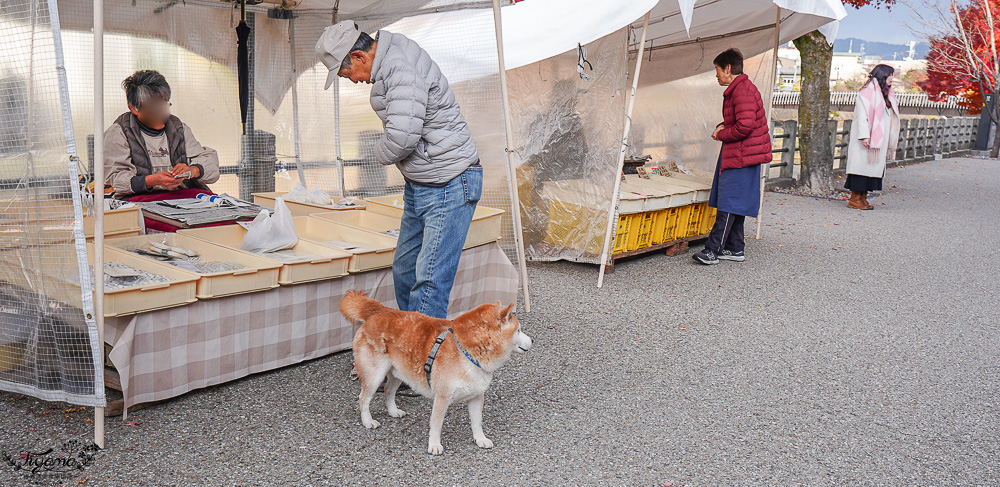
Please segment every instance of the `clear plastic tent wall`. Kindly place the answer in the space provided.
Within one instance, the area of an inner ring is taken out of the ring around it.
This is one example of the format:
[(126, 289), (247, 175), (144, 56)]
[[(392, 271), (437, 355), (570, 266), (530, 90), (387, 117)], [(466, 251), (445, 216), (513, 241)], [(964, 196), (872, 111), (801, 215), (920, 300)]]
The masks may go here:
[(69, 157), (75, 152), (65, 81), (60, 75), (61, 54), (58, 24), (53, 24), (55, 2), (32, 0), (8, 0), (0, 4), (0, 135), (0, 389), (24, 393), (47, 400), (94, 406), (104, 406), (103, 365), (93, 313), (92, 278), (88, 265), (76, 158)]
[[(211, 186), (214, 191), (252, 199), (251, 192), (289, 191), (300, 181), (308, 188), (359, 198), (402, 193), (404, 181), (396, 167), (376, 164), (372, 148), (383, 127), (369, 104), (370, 85), (341, 80), (328, 90), (322, 89), (328, 72), (313, 51), (321, 31), (335, 19), (332, 9), (295, 9), (293, 19), (269, 18), (267, 10), (274, 5), (247, 6), (248, 23), (253, 26), (252, 51), (254, 101), (247, 123), (248, 138), (242, 135), (238, 95), (235, 28), (240, 20), (239, 8), (228, 2), (204, 0), (165, 2), (150, 0), (105, 0), (105, 119), (110, 123), (127, 109), (120, 81), (138, 69), (155, 69), (164, 74), (172, 88), (171, 111), (189, 126), (199, 142), (218, 151), (224, 176)], [(490, 2), (408, 1), (342, 2), (336, 20), (356, 20), (363, 30), (374, 35), (380, 29), (402, 34), (418, 42), (437, 62), (450, 83), (473, 135), (485, 171), (484, 194), (480, 204), (504, 210), (501, 244), (512, 262), (517, 260), (510, 191), (505, 159), (504, 128), (494, 21)], [(67, 45), (67, 59), (78, 144), (87, 144), (87, 135), (95, 133), (88, 110), (92, 109), (91, 1), (60, 1)]]
[(516, 154), (518, 187), (527, 259), (543, 261), (566, 260), (595, 263), (599, 260), (609, 210), (613, 202), (613, 191), (629, 89), (626, 85), (626, 70), (628, 31), (627, 27), (585, 46), (587, 64), (584, 73), (591, 79), (583, 80), (578, 71), (578, 54), (575, 50), (507, 72)]
[[(626, 28), (585, 46), (589, 82), (578, 74), (578, 53), (574, 51), (508, 71), (520, 201), (527, 259), (543, 261), (566, 260), (598, 264), (609, 212), (613, 207), (613, 188), (625, 122), (628, 97), (638, 49), (638, 30)], [(713, 127), (722, 120), (722, 96), (725, 88), (718, 85), (711, 65), (715, 55), (730, 47), (742, 47), (748, 52), (765, 52), (745, 61), (745, 69), (769, 106), (772, 79), (774, 28), (708, 41), (645, 52), (634, 109), (627, 157), (653, 156), (648, 166), (675, 161), (690, 169), (714, 170), (721, 145), (710, 137)]]
[[(639, 156), (650, 155), (653, 159), (647, 164), (653, 166), (675, 162), (689, 169), (715, 170), (722, 143), (711, 139), (711, 134), (717, 124), (722, 122), (722, 104), (725, 87), (719, 85), (713, 71), (671, 81), (670, 74), (678, 71), (683, 59), (664, 51), (647, 52), (641, 72), (634, 111), (629, 153)], [(765, 106), (770, 106), (774, 73), (772, 52), (769, 51), (744, 61), (744, 71), (760, 92)], [(717, 50), (706, 50), (704, 55), (708, 63), (719, 53), (730, 47), (740, 47), (739, 38), (714, 46)], [(773, 45), (773, 30), (757, 33)]]

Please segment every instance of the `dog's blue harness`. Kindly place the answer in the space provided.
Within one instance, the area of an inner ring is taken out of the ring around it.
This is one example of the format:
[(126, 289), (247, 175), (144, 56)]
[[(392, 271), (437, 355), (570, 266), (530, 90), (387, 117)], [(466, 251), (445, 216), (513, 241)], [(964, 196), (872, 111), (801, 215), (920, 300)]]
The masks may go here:
[(431, 375), (432, 367), (438, 351), (440, 347), (443, 343), (447, 334), (451, 333), (459, 350), (463, 353), (468, 360), (476, 366), (481, 368), (480, 363), (467, 351), (463, 348), (454, 333), (452, 327), (440, 333), (436, 338), (424, 367), (428, 386), (430, 386), (431, 380)]

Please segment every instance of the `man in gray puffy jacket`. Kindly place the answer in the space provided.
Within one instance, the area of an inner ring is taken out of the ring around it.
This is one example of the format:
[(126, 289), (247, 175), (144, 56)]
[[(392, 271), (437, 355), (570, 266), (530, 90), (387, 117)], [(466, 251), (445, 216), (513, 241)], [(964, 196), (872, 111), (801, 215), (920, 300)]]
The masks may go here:
[(424, 313), (432, 317), (445, 318), (461, 252), (475, 208), (481, 196), (483, 172), (470, 131), (448, 82), (437, 65), (419, 45), (401, 34), (379, 31), (374, 39), (360, 29), (354, 21), (344, 21), (325, 29), (315, 48), (329, 71), (325, 87), (329, 88), (338, 76), (357, 82), (373, 84), (369, 102), (383, 123), (384, 132), (375, 144), (376, 161), (382, 164), (395, 164), (405, 178), (404, 209), (393, 268), (396, 298), (399, 309)]

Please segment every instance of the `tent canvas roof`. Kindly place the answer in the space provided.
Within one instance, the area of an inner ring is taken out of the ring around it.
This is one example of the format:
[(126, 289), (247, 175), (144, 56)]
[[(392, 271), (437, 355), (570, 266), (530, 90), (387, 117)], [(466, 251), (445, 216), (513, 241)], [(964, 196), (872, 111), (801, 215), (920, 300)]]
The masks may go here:
[[(669, 71), (673, 80), (711, 70), (711, 57), (703, 53), (737, 44), (748, 58), (765, 51), (773, 45), (752, 34), (774, 26), (776, 7), (782, 7), (781, 36), (782, 43), (846, 16), (846, 11), (838, 0), (639, 0), (623, 3), (594, 0), (529, 0), (502, 7), (506, 68), (513, 69), (574, 49), (578, 43), (586, 44), (626, 26), (641, 27), (641, 18), (650, 10), (647, 49), (671, 49), (671, 57), (683, 62), (671, 63), (684, 68)], [(338, 19), (357, 19), (370, 32), (387, 26), (403, 17), (458, 8), (482, 8), (482, 15), (491, 15), (489, 1), (429, 0), (299, 0), (295, 9), (298, 14), (295, 24), (296, 48), (294, 66), (289, 53), (287, 21), (257, 22), (255, 96), (266, 108), (276, 111), (297, 75), (318, 63), (313, 47), (323, 28), (331, 23), (336, 5)], [(228, 2), (213, 0), (187, 0), (183, 2), (133, 2), (129, 0), (105, 0), (106, 31), (165, 39), (200, 55), (236, 69), (235, 25), (240, 13)], [(90, 2), (59, 1), (61, 22), (65, 29), (88, 30), (93, 26)], [(440, 29), (448, 16), (435, 16), (427, 30)], [(252, 12), (263, 12), (276, 6), (269, 3), (247, 8)], [(478, 62), (474, 59), (437, 59), (438, 63)], [(835, 34), (835, 24), (827, 27), (828, 37)], [(463, 56), (459, 50), (449, 50), (456, 56)]]

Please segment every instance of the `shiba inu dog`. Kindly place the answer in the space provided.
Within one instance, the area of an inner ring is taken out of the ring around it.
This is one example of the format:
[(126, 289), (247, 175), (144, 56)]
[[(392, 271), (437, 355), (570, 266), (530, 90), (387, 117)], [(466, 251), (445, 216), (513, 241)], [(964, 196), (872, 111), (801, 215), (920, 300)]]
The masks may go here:
[(398, 418), (407, 415), (395, 404), (395, 394), (401, 383), (405, 383), (415, 392), (434, 400), (430, 422), (428, 453), (438, 456), (445, 451), (441, 443), (441, 430), (448, 407), (457, 402), (467, 402), (474, 440), (482, 448), (492, 448), (493, 442), (483, 434), (482, 423), (485, 392), (493, 379), (494, 372), (508, 360), (513, 352), (524, 353), (532, 347), (532, 339), (521, 331), (518, 320), (513, 313), (513, 304), (503, 308), (501, 303), (483, 305), (450, 321), (384, 307), (377, 301), (358, 291), (350, 291), (340, 304), (340, 311), (350, 321), (361, 326), (354, 338), (353, 347), (355, 366), (362, 389), (359, 400), (362, 423), (366, 428), (376, 428), (381, 425), (371, 417), (369, 406), (381, 382), (386, 379), (384, 391), (389, 416)]

